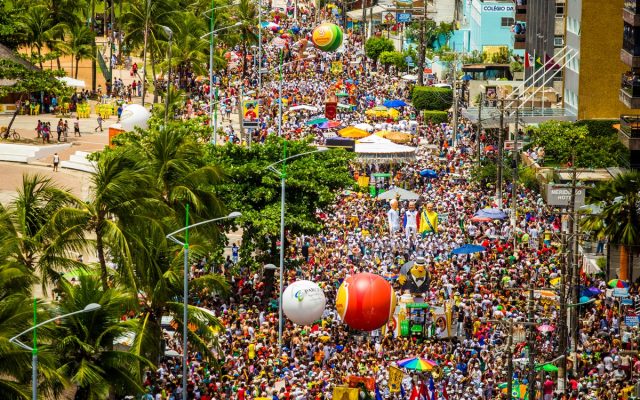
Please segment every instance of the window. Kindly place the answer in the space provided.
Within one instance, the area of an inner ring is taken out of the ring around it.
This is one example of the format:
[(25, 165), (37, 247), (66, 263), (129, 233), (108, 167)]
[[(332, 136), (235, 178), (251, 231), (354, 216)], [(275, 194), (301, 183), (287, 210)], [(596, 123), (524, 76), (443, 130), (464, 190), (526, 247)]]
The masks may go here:
[(514, 24), (515, 22), (514, 18), (507, 17), (503, 17), (502, 19), (501, 17), (501, 26), (503, 27), (507, 27), (511, 28)]
[(562, 16), (564, 15), (564, 11), (565, 7), (564, 3), (556, 3), (556, 16)]
[(563, 36), (555, 36), (554, 39), (554, 47), (560, 47), (564, 46), (564, 40)]

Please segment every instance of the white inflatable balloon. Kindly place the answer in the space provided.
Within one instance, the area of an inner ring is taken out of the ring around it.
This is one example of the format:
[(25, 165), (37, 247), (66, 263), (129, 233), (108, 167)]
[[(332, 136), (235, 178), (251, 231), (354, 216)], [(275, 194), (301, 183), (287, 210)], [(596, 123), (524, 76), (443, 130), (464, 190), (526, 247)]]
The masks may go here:
[(292, 283), (284, 290), (282, 302), (283, 311), (288, 318), (295, 323), (301, 325), (309, 325), (321, 318), (325, 309), (326, 303), (326, 299), (323, 291), (316, 283), (306, 280), (301, 280)]

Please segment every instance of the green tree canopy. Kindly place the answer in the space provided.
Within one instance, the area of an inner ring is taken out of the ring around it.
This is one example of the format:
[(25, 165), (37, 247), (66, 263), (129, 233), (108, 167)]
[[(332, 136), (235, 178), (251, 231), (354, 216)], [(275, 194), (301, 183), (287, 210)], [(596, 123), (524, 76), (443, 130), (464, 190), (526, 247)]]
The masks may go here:
[(412, 97), (412, 102), (415, 108), (419, 110), (432, 110), (445, 111), (452, 107), (453, 101), (453, 93), (451, 89), (445, 88), (431, 87), (417, 86), (413, 88)]
[(371, 37), (366, 41), (365, 46), (365, 50), (366, 56), (373, 60), (378, 60), (379, 56), (384, 52), (391, 52), (395, 50), (395, 48), (392, 41), (386, 38), (380, 37)]

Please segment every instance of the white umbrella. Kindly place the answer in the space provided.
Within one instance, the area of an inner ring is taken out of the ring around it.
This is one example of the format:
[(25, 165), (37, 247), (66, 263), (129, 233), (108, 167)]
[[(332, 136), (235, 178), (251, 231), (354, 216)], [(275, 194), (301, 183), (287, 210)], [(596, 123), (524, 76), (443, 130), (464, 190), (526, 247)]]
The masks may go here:
[(355, 128), (367, 131), (369, 132), (374, 130), (374, 126), (371, 125), (367, 123), (359, 123), (353, 126), (355, 127)]
[(86, 85), (84, 81), (76, 79), (69, 77), (58, 77), (60, 78), (56, 78), (67, 85), (67, 86), (77, 88), (82, 88), (86, 87)]
[(400, 200), (417, 200), (421, 197), (416, 193), (400, 188), (395, 188), (378, 195), (377, 198), (381, 200), (390, 200), (395, 199), (399, 197)]
[(291, 111), (304, 110), (310, 111), (313, 112), (317, 112), (318, 110), (318, 108), (314, 106), (306, 105), (298, 105), (290, 108)]
[(417, 81), (418, 78), (417, 75), (409, 74), (407, 74), (403, 76), (402, 77), (403, 80), (412, 81)]

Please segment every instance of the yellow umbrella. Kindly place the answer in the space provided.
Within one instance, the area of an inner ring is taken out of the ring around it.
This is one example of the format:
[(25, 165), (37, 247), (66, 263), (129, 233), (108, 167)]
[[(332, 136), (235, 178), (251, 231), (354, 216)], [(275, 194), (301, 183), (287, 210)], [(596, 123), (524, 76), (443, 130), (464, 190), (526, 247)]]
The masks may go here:
[(355, 138), (357, 139), (366, 137), (370, 135), (369, 133), (364, 130), (359, 129), (352, 126), (349, 126), (338, 131), (338, 133), (341, 137), (350, 138)]
[(412, 137), (410, 134), (399, 132), (389, 132), (383, 136), (383, 137), (392, 141), (395, 143), (403, 144), (411, 141)]

